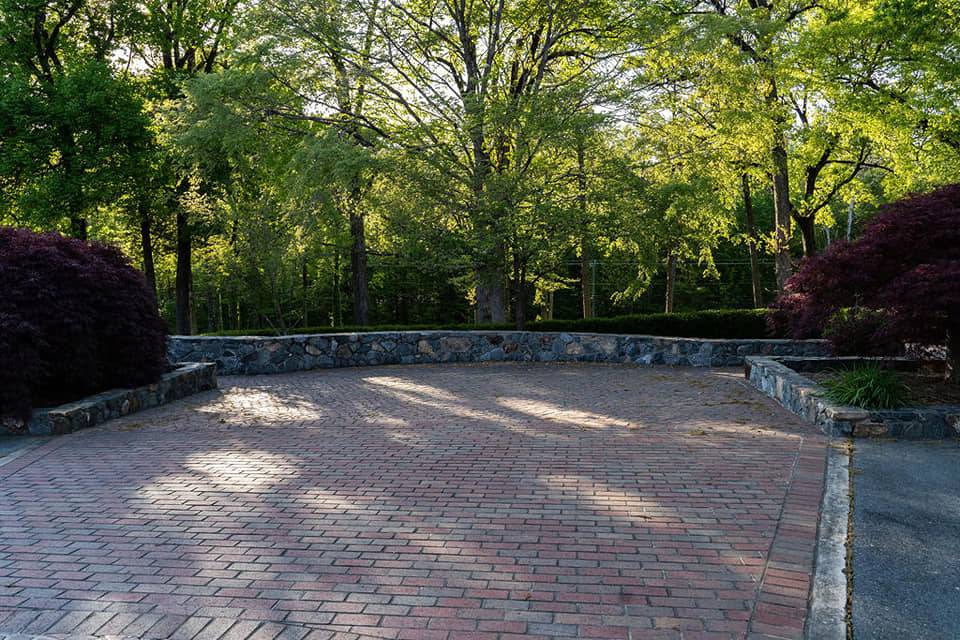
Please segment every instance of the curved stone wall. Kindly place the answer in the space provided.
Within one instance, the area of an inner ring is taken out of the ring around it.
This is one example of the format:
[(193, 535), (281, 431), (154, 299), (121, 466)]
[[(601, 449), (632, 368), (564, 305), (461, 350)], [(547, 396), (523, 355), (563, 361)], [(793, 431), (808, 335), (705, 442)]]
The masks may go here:
[(745, 356), (760, 355), (803, 356), (825, 356), (831, 353), (829, 343), (821, 340), (800, 341), (786, 340), (727, 340), (577, 333), (483, 331), (411, 331), (362, 333), (296, 335), (277, 337), (204, 337), (172, 336), (169, 341), (170, 360), (180, 362), (215, 362), (221, 375), (244, 375), (278, 373), (313, 369), (390, 364), (505, 361), (562, 361), (709, 366), (742, 366)]
[(180, 362), (173, 370), (163, 374), (157, 382), (136, 388), (110, 390), (54, 407), (36, 409), (28, 422), (0, 422), (0, 434), (22, 435), (26, 433), (36, 436), (60, 435), (91, 427), (110, 419), (130, 414), (145, 409), (159, 406), (200, 392), (217, 388), (217, 368), (208, 363)]
[(881, 437), (904, 439), (934, 439), (955, 438), (960, 436), (960, 406), (917, 406), (891, 410), (870, 410), (841, 405), (830, 400), (822, 386), (804, 375), (805, 372), (843, 369), (866, 363), (908, 371), (917, 369), (919, 362), (905, 358), (816, 357), (749, 357), (747, 361), (746, 376), (752, 385), (775, 400), (787, 409), (820, 428), (825, 433), (832, 436)]

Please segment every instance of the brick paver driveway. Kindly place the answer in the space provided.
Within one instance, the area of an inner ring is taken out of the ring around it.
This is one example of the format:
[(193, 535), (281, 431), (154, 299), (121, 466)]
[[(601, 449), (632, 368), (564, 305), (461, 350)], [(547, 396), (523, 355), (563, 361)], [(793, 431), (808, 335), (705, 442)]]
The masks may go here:
[(806, 609), (825, 456), (825, 439), (744, 384), (741, 371), (574, 365), (503, 365), (429, 366), (338, 370), (222, 380), (222, 390), (52, 441), (0, 468), (0, 633), (41, 634), (56, 637), (111, 636), (146, 638), (506, 638), (517, 637), (660, 638), (799, 637)]

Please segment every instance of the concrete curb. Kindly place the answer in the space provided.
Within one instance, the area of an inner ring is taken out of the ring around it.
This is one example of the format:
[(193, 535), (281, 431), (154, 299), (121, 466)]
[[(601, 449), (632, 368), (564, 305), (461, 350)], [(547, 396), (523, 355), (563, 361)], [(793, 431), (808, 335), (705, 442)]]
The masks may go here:
[(810, 609), (805, 637), (809, 640), (843, 640), (847, 638), (846, 608), (848, 595), (846, 574), (848, 525), (850, 506), (849, 468), (850, 454), (846, 440), (833, 440), (828, 448), (828, 464), (818, 534), (815, 572), (811, 594)]

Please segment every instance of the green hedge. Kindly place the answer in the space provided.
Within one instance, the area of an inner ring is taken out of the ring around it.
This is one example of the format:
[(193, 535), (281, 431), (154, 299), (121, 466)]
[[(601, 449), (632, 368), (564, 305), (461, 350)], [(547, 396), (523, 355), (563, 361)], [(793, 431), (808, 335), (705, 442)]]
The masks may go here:
[[(770, 335), (766, 322), (767, 311), (763, 309), (734, 309), (730, 310), (714, 310), (666, 314), (627, 315), (607, 318), (532, 321), (527, 323), (526, 330), (531, 331), (604, 333), (619, 334), (639, 334), (680, 337), (744, 339), (775, 337)], [(293, 334), (433, 330), (511, 330), (515, 327), (511, 324), (476, 325), (472, 324), (450, 324), (446, 325), (380, 325), (365, 327), (349, 326), (296, 328), (287, 332)], [(278, 331), (267, 329), (254, 330), (235, 330), (206, 334), (218, 336), (269, 336), (278, 335)]]
[(766, 322), (767, 311), (763, 309), (714, 310), (666, 314), (631, 315), (583, 320), (563, 321), (559, 320), (532, 322), (527, 325), (529, 330), (550, 331), (567, 331), (624, 334), (639, 334), (680, 337), (745, 339), (771, 337)]

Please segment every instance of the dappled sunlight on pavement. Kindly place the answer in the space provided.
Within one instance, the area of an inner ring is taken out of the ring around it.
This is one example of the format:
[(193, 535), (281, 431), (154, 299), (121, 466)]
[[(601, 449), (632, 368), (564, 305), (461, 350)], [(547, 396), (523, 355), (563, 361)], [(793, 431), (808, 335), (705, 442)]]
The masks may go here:
[(824, 460), (825, 439), (743, 384), (736, 372), (592, 365), (497, 365), (335, 370), (221, 380), (223, 389), (55, 440), (0, 469), (0, 632), (127, 636), (139, 638), (367, 638), (588, 638), (775, 637), (800, 637), (805, 616)]

